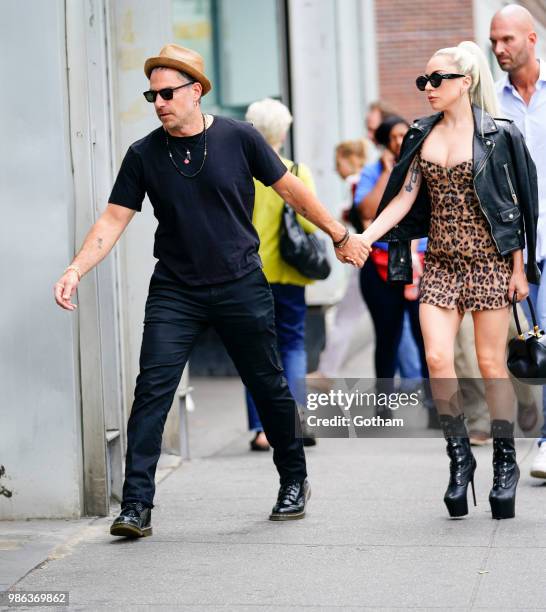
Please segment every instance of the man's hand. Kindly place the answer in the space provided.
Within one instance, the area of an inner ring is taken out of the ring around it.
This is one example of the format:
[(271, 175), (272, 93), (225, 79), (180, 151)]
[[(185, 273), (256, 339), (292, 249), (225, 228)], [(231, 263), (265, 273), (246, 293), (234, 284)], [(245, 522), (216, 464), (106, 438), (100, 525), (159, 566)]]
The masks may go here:
[(344, 263), (349, 263), (360, 268), (363, 266), (369, 255), (371, 248), (368, 242), (359, 235), (352, 234), (345, 245), (341, 248), (335, 249), (336, 257)]
[(79, 272), (67, 268), (54, 287), (55, 302), (61, 307), (67, 310), (74, 310), (78, 307), (70, 301), (75, 292), (81, 277), (102, 261), (110, 251), (124, 230), (135, 214), (135, 210), (130, 209), (120, 205), (109, 203), (105, 210), (91, 228), (86, 237), (83, 245), (72, 264)]
[(64, 309), (71, 311), (75, 310), (78, 305), (71, 303), (71, 298), (74, 294), (79, 283), (78, 273), (74, 270), (67, 270), (54, 286), (54, 294), (56, 303)]

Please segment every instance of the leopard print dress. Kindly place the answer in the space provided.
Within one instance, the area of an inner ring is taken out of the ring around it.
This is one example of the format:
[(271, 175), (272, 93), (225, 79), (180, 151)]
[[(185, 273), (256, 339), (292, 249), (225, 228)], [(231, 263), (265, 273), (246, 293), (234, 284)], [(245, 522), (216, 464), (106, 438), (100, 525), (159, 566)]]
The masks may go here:
[(509, 306), (508, 289), (512, 271), (512, 257), (500, 255), (492, 238), (488, 222), (481, 210), (473, 185), (473, 161), (469, 160), (448, 168), (424, 159), (419, 154), (419, 163), (423, 178), (427, 185), (431, 203), (431, 219), (428, 244), (420, 290), (420, 302), (451, 309), (457, 308), (459, 312), (497, 309)]

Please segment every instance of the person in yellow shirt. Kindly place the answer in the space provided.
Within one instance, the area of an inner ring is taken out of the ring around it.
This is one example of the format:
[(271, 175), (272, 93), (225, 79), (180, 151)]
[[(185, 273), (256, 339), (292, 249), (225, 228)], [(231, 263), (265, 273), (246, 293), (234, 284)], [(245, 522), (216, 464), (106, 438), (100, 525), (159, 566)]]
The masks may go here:
[[(305, 348), (305, 319), (306, 313), (305, 286), (313, 281), (302, 275), (282, 259), (280, 252), (280, 234), (281, 220), (284, 203), (281, 197), (272, 189), (255, 180), (255, 201), (253, 215), (253, 222), (260, 239), (259, 254), (263, 264), (263, 271), (271, 287), (274, 299), (276, 328), (278, 347), (288, 384), (298, 403), (305, 404), (305, 378), (307, 371), (307, 358)], [(294, 165), (294, 161), (281, 157), (280, 152), (293, 119), (289, 109), (279, 101), (269, 98), (250, 104), (247, 110), (246, 117), (262, 135), (279, 156), (284, 164), (299, 176), (306, 186), (315, 192), (315, 185), (309, 168), (303, 164)], [(252, 450), (269, 450), (269, 445), (263, 429), (255, 403), (247, 389), (246, 394), (249, 428), (256, 435), (250, 444)], [(297, 220), (308, 234), (316, 231), (317, 227), (298, 214)], [(304, 444), (315, 444), (314, 440), (306, 438)]]

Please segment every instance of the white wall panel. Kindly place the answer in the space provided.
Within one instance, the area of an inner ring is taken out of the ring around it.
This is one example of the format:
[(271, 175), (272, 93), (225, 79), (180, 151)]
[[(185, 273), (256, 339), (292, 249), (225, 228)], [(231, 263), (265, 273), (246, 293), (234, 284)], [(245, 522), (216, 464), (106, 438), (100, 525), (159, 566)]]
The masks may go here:
[(0, 150), (0, 209), (3, 217), (0, 226), (2, 298), (0, 308), (0, 462), (7, 471), (0, 484), (14, 492), (10, 499), (0, 495), (0, 518), (43, 517), (77, 517), (82, 509), (81, 472), (81, 439), (77, 374), (75, 366), (77, 355), (76, 316), (58, 308), (53, 301), (52, 286), (69, 261), (74, 248), (73, 221), (73, 199), (68, 124), (65, 44), (64, 1), (8, 0), (2, 2), (0, 67), (5, 83), (9, 83), (10, 94), (0, 99), (0, 117), (3, 146)]

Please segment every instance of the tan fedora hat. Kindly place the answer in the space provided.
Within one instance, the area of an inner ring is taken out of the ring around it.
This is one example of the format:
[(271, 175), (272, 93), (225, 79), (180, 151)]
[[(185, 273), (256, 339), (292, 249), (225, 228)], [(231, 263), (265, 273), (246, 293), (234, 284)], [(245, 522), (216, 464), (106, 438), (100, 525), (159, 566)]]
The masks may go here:
[(159, 56), (148, 58), (145, 63), (144, 68), (145, 75), (149, 78), (153, 69), (157, 67), (166, 67), (185, 72), (201, 84), (203, 89), (202, 95), (208, 94), (212, 87), (210, 82), (204, 73), (204, 61), (202, 56), (195, 51), (175, 44), (166, 44), (160, 51)]

